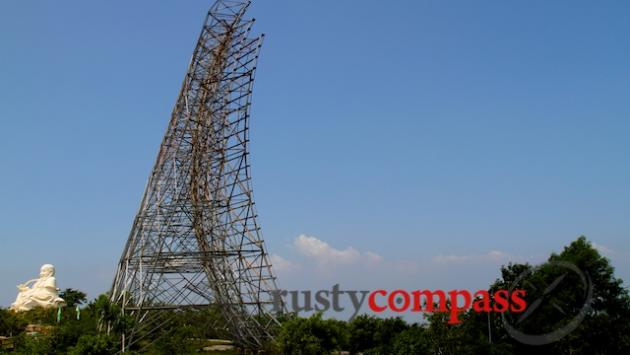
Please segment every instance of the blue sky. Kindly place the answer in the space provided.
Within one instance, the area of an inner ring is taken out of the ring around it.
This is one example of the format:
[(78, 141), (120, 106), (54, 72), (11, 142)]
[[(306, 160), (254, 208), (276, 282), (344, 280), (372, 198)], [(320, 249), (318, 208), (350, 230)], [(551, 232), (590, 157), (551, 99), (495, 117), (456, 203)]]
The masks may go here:
[[(255, 30), (266, 34), (254, 91), (251, 140), (254, 190), (262, 228), (284, 288), (329, 286), (338, 282), (355, 287), (482, 288), (498, 276), (499, 265), (512, 261), (538, 262), (584, 233), (612, 260), (620, 277), (630, 280), (630, 64), (630, 6), (627, 2), (549, 1), (277, 1), (255, 1), (249, 14), (257, 18)], [(41, 1), (1, 1), (0, 11), (0, 305), (8, 305), (16, 295), (14, 285), (35, 276), (41, 263), (57, 265), (59, 286), (84, 289), (93, 297), (108, 289), (210, 1)], [(340, 254), (349, 260), (340, 264)]]

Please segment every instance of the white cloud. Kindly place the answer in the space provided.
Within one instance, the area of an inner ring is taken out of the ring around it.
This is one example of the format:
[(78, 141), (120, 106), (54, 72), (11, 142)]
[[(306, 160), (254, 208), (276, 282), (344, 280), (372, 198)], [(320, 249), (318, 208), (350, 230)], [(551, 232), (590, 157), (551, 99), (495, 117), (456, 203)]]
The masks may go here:
[(606, 254), (609, 255), (614, 253), (612, 249), (607, 247), (603, 245), (598, 244), (594, 242), (592, 242), (592, 246), (599, 252), (602, 254)]
[(485, 253), (457, 254), (442, 254), (431, 257), (421, 257), (414, 260), (393, 258), (388, 259), (375, 252), (361, 250), (353, 246), (338, 248), (316, 237), (303, 234), (298, 236), (292, 241), (289, 253), (285, 255), (272, 255), (271, 260), (274, 268), (280, 275), (297, 277), (298, 283), (305, 279), (301, 276), (309, 278), (324, 279), (331, 278), (355, 280), (364, 279), (369, 275), (378, 278), (393, 280), (392, 275), (403, 275), (419, 280), (425, 273), (446, 268), (452, 271), (472, 272), (480, 267), (495, 268), (499, 265), (511, 262), (524, 262), (525, 258), (512, 255), (500, 250), (491, 250)]
[(278, 272), (283, 273), (291, 271), (299, 270), (301, 269), (301, 265), (286, 259), (273, 253), (270, 257), (270, 261), (272, 265), (274, 271)]
[(368, 260), (369, 261), (373, 263), (378, 263), (382, 261), (383, 259), (383, 257), (378, 254), (369, 251), (364, 253), (365, 256)]
[(334, 264), (348, 264), (367, 263), (371, 264), (378, 263), (383, 259), (380, 255), (369, 251), (365, 252), (361, 252), (352, 247), (348, 247), (342, 250), (333, 247), (327, 243), (315, 237), (302, 234), (295, 239), (293, 245), (295, 249), (298, 253), (323, 265)]
[(516, 259), (515, 257), (511, 256), (504, 252), (496, 250), (492, 250), (484, 254), (476, 254), (456, 255), (452, 254), (446, 255), (438, 255), (433, 257), (433, 261), (437, 263), (463, 263), (496, 262), (501, 262), (508, 261)]

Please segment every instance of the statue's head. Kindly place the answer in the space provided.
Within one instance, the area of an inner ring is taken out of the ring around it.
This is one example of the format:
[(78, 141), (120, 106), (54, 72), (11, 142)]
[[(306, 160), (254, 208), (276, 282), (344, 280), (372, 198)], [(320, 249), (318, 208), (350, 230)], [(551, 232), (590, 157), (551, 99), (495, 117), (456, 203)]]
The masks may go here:
[(40, 277), (50, 277), (54, 276), (55, 272), (54, 266), (50, 264), (46, 264), (42, 266), (40, 270)]

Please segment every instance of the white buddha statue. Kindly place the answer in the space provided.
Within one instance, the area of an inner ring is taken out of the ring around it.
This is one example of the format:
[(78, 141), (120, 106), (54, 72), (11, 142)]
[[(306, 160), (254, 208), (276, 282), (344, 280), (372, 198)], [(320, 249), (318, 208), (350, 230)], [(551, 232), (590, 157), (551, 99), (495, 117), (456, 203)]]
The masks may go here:
[(11, 306), (11, 310), (18, 312), (27, 311), (31, 310), (37, 307), (50, 308), (55, 308), (65, 303), (63, 299), (59, 297), (58, 293), (59, 289), (56, 287), (55, 270), (53, 265), (49, 264), (44, 264), (40, 270), (40, 276), (38, 279), (30, 280), (23, 284), (17, 286), (19, 292), (15, 302)]

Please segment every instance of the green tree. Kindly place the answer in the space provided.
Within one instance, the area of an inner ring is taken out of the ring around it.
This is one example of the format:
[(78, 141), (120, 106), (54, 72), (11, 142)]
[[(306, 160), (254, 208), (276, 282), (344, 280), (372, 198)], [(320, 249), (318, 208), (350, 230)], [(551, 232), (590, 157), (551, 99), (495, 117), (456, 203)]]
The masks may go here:
[(0, 336), (5, 336), (9, 337), (18, 334), (23, 331), (27, 324), (24, 320), (19, 317), (13, 312), (9, 310), (5, 309), (0, 309)]
[(99, 323), (101, 322), (105, 325), (112, 331), (117, 334), (119, 334), (132, 327), (133, 327), (134, 321), (130, 316), (123, 315), (120, 307), (116, 304), (111, 302), (108, 295), (103, 294), (88, 305), (88, 309), (94, 314)]
[(15, 349), (15, 353), (28, 355), (35, 354), (39, 355), (42, 354), (55, 354), (53, 344), (49, 336), (34, 336), (23, 333), (14, 338)]
[(354, 318), (349, 325), (350, 331), (350, 350), (352, 353), (381, 354), (388, 354), (392, 352), (393, 341), (396, 335), (408, 328), (407, 323), (400, 318), (379, 318), (367, 315), (361, 315)]
[(432, 354), (427, 337), (427, 332), (425, 328), (417, 324), (414, 324), (397, 335), (394, 339), (391, 354), (402, 355), (427, 355)]
[(84, 304), (87, 300), (87, 296), (84, 292), (71, 288), (67, 288), (59, 293), (60, 297), (65, 300), (66, 306), (70, 308), (74, 308), (75, 306)]
[(328, 354), (334, 351), (340, 351), (345, 349), (348, 345), (348, 331), (346, 323), (341, 321), (331, 319), (323, 320), (320, 312), (308, 318), (293, 317), (289, 319), (282, 324), (277, 340), (283, 354), (309, 355), (324, 354)]
[(70, 348), (68, 352), (69, 355), (107, 355), (115, 353), (118, 349), (114, 338), (104, 334), (99, 334), (95, 335), (84, 335), (79, 338), (75, 346)]
[(359, 352), (363, 352), (370, 349), (374, 348), (378, 345), (377, 340), (374, 336), (378, 327), (379, 319), (373, 316), (367, 315), (359, 315), (352, 320), (349, 325), (350, 331), (350, 352), (354, 354)]
[[(502, 278), (493, 284), (492, 289), (511, 288), (518, 280), (518, 287), (526, 290), (527, 294), (526, 299), (529, 306), (536, 305), (536, 309), (518, 323), (518, 330), (528, 334), (545, 334), (564, 327), (583, 309), (587, 311), (583, 320), (576, 329), (566, 332), (558, 341), (538, 346), (531, 346), (510, 338), (500, 323), (494, 328), (498, 337), (504, 341), (510, 341), (516, 354), (528, 354), (535, 352), (540, 355), (549, 354), (630, 354), (630, 298), (621, 279), (614, 277), (614, 270), (608, 259), (600, 255), (587, 239), (582, 236), (564, 248), (560, 254), (552, 254), (545, 265), (539, 268), (521, 264), (512, 264), (502, 269)], [(585, 307), (588, 296), (589, 286), (593, 288), (590, 307)], [(518, 320), (521, 314), (508, 314), (508, 319)], [(565, 265), (575, 265), (581, 273), (574, 272)], [(526, 275), (519, 279), (519, 275)]]

